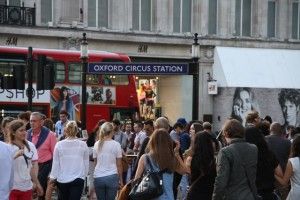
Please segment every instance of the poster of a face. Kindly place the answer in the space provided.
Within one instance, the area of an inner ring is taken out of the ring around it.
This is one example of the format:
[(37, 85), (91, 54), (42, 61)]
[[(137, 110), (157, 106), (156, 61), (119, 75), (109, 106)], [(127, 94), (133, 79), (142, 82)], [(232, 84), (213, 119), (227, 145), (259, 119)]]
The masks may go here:
[(259, 112), (261, 119), (268, 115), (272, 118), (273, 122), (278, 122), (285, 127), (289, 125), (296, 126), (294, 127), (300, 126), (300, 89), (285, 89), (253, 88), (220, 88), (218, 95), (214, 96), (213, 115), (214, 128), (218, 130), (221, 129), (222, 125), (228, 117), (232, 117), (237, 119), (245, 125), (247, 115), (250, 111), (255, 110)]
[(63, 86), (58, 86), (52, 90), (51, 89), (50, 96), (51, 96), (50, 100), (51, 114), (55, 120), (59, 120), (59, 112), (63, 110), (65, 110), (68, 112), (70, 121), (71, 120), (79, 120), (79, 112), (80, 96), (79, 91), (80, 93), (80, 87), (78, 86), (67, 86), (61, 85)]
[(254, 98), (254, 94), (252, 92), (250, 88), (236, 88), (233, 98), (232, 110), (231, 117), (237, 119), (242, 122), (243, 125), (245, 125), (246, 121), (246, 117), (248, 113), (254, 110), (255, 110), (259, 112), (259, 109)]
[(88, 104), (116, 104), (116, 88), (111, 86), (92, 86), (87, 88), (88, 96)]

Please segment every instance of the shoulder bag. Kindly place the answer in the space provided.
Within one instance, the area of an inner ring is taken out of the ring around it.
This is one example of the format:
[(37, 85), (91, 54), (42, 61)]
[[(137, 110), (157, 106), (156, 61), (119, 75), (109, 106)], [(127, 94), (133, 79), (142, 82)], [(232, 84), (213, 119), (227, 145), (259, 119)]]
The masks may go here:
[(134, 200), (145, 200), (152, 199), (158, 197), (163, 194), (163, 173), (167, 171), (168, 170), (154, 171), (154, 170), (153, 166), (149, 158), (149, 155), (146, 155), (146, 164), (150, 165), (150, 170), (147, 170), (141, 178), (137, 180), (137, 182), (133, 185), (131, 190), (129, 194), (129, 199)]

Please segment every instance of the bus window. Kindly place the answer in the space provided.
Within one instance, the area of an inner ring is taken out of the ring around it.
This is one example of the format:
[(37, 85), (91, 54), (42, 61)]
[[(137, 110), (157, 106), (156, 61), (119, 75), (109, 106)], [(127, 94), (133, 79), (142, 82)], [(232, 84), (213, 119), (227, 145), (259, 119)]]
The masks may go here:
[(55, 76), (55, 82), (57, 83), (66, 81), (65, 80), (65, 67), (64, 63), (56, 62), (57, 63), (52, 63), (54, 64)]
[(82, 64), (80, 63), (70, 63), (68, 66), (68, 79), (70, 83), (81, 83), (81, 70)]
[(5, 74), (10, 75), (14, 74), (13, 73), (13, 67), (16, 66), (25, 66), (25, 64), (24, 60), (12, 59), (0, 59), (0, 74), (5, 75)]

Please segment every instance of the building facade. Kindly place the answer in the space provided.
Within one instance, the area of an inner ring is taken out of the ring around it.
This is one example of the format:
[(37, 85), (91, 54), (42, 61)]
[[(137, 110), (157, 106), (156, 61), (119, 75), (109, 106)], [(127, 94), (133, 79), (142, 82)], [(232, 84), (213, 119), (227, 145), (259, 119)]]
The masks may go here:
[[(3, 9), (9, 6), (11, 9), (0, 17), (0, 45), (62, 49), (79, 49), (82, 33), (86, 31), (90, 49), (97, 50), (103, 50), (128, 54), (134, 62), (191, 62), (191, 45), (193, 41), (193, 33), (198, 33), (201, 50), (201, 54), (199, 62), (200, 76), (199, 97), (199, 120), (214, 120), (214, 96), (208, 94), (208, 74), (213, 74), (214, 53), (217, 46), (280, 49), (300, 49), (300, 0), (168, 0), (164, 1), (156, 0), (31, 0), (24, 1), (19, 0), (0, 0), (0, 12), (4, 14)], [(192, 114), (192, 76), (165, 76), (159, 78), (159, 97), (158, 101), (163, 115), (167, 115), (173, 123), (179, 117), (184, 117), (190, 121)], [(30, 24), (22, 23), (17, 23), (21, 15), (17, 12), (17, 7), (27, 7), (34, 8), (34, 23)]]

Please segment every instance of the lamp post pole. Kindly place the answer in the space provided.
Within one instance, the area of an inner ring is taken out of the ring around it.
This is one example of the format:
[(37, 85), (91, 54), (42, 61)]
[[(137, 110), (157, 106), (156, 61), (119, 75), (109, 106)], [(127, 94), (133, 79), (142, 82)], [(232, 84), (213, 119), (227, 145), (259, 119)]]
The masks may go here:
[(199, 61), (198, 63), (200, 56), (200, 46), (198, 42), (198, 35), (196, 32), (194, 35), (194, 42), (192, 45), (192, 56), (193, 66), (196, 66), (195, 73), (193, 73), (193, 88), (192, 105), (192, 119), (195, 120), (199, 120), (199, 80)]
[(81, 114), (80, 112), (82, 130), (86, 130), (86, 108), (87, 104), (86, 93), (86, 79), (88, 60), (88, 45), (86, 37), (86, 33), (83, 33), (83, 38), (81, 44), (81, 51), (82, 69), (82, 82), (81, 99), (82, 103), (81, 108)]
[(32, 111), (33, 92), (33, 54), (32, 56), (33, 51), (32, 47), (28, 47), (27, 63), (28, 81), (27, 95), (28, 99), (28, 108), (26, 108), (30, 111)]

